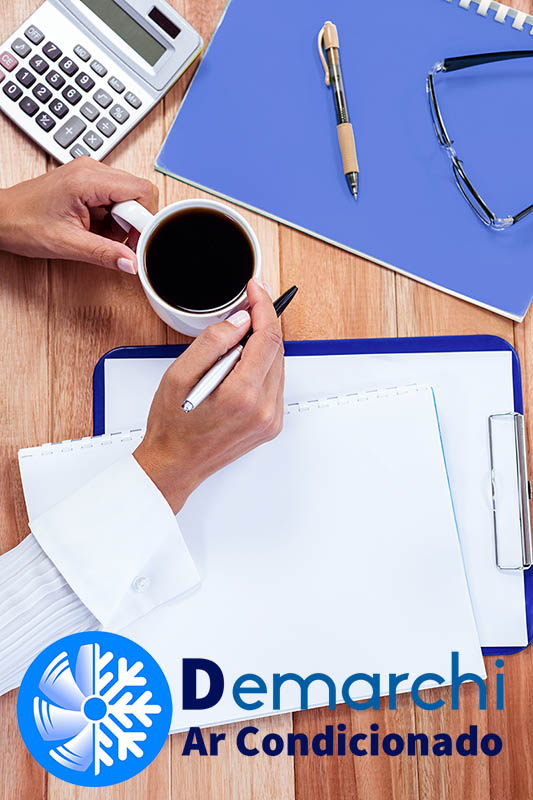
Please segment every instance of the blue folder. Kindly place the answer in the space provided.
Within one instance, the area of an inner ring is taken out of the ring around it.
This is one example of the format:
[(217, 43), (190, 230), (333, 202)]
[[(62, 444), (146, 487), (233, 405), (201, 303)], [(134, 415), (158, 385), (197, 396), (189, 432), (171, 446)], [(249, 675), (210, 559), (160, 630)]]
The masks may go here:
[[(533, 296), (533, 214), (502, 233), (487, 228), (469, 208), (455, 184), (450, 162), (434, 134), (425, 87), (426, 75), (434, 64), (449, 56), (492, 51), (531, 48), (531, 19), (510, 10), (495, 17), (499, 6), (476, 0), (454, 0), (271, 0), (261, 4), (248, 0), (232, 0), (206, 53), (155, 164), (158, 170), (262, 213), (430, 284), (521, 321)], [(533, 83), (533, 58), (463, 69), (437, 78), (437, 90), (447, 127), (474, 186), (498, 216), (514, 215), (533, 202), (533, 189), (529, 167), (533, 121), (533, 105), (528, 101)], [(325, 85), (316, 42), (318, 32), (327, 18), (337, 23), (348, 103), (355, 131), (360, 169), (360, 196), (355, 202), (347, 187), (340, 160), (331, 92)]]
[[(366, 339), (324, 340), (285, 342), (285, 356), (296, 356), (354, 354), (381, 354), (447, 352), (497, 351), (510, 351), (512, 355), (512, 363), (514, 406), (515, 411), (522, 414), (523, 408), (520, 363), (514, 348), (507, 342), (499, 337), (487, 335)], [(179, 356), (187, 345), (165, 345), (163, 346), (119, 347), (108, 352), (100, 359), (95, 368), (93, 376), (93, 434), (97, 435), (105, 433), (105, 362), (109, 359), (152, 358), (171, 358)], [(528, 642), (533, 641), (533, 568), (524, 571), (526, 611)], [(518, 652), (525, 648), (517, 647), (483, 647), (483, 655), (498, 655)]]

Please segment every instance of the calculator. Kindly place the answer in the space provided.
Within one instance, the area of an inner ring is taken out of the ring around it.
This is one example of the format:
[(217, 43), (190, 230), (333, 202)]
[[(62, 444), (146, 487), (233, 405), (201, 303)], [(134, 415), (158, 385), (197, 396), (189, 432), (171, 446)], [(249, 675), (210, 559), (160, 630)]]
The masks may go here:
[(165, 0), (46, 0), (0, 47), (0, 109), (39, 145), (62, 164), (85, 154), (101, 161), (152, 108), (200, 53), (204, 44), (200, 36)]

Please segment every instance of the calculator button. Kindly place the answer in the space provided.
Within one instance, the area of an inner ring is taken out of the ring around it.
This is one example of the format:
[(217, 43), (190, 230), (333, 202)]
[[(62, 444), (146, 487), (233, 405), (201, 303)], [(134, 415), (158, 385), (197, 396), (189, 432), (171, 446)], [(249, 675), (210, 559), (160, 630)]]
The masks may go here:
[(19, 99), (22, 94), (22, 90), (16, 84), (10, 81), (3, 86), (3, 92), (11, 99), (15, 101)]
[[(74, 48), (74, 52), (82, 61), (87, 62), (91, 57), (89, 52), (82, 46), (78, 44)], [(76, 146), (79, 147), (79, 145)]]
[(29, 65), (40, 75), (44, 74), (49, 66), (48, 62), (45, 59), (38, 55), (34, 55), (29, 61)]
[(90, 131), (83, 137), (83, 141), (94, 151), (98, 149), (102, 146), (103, 142), (102, 138), (92, 131)]
[(80, 113), (87, 119), (92, 122), (99, 116), (99, 111), (90, 103), (87, 102), (82, 105), (80, 109)]
[(62, 95), (70, 104), (74, 105), (79, 102), (81, 98), (81, 94), (72, 86), (68, 86), (62, 91)]
[(36, 118), (36, 122), (42, 129), (46, 131), (50, 131), (54, 126), (55, 128), (56, 123), (49, 114), (45, 112), (41, 112)]
[(111, 117), (121, 124), (122, 124), (128, 119), (130, 115), (124, 108), (117, 104), (113, 106), (109, 113)]
[(51, 60), (55, 62), (62, 55), (62, 51), (55, 44), (51, 42), (47, 42), (42, 49), (44, 54)]
[(51, 97), (52, 93), (47, 87), (40, 83), (38, 83), (32, 90), (33, 95), (43, 103), (48, 101)]
[(49, 107), (53, 114), (59, 118), (63, 118), (68, 112), (68, 108), (62, 101), (58, 100), (54, 100), (50, 103)]
[(99, 61), (95, 60), (93, 60), (90, 65), (93, 70), (97, 74), (101, 77), (103, 77), (107, 74), (107, 70)]
[(65, 84), (65, 80), (62, 75), (54, 70), (52, 70), (46, 75), (46, 80), (54, 89), (59, 89)]
[(129, 91), (125, 94), (124, 98), (128, 104), (137, 109), (141, 106), (141, 100), (133, 93)]
[(34, 116), (37, 111), (39, 107), (37, 103), (29, 97), (24, 97), (19, 104), (20, 108), (27, 114), (30, 116)]
[(76, 84), (86, 91), (90, 90), (94, 87), (95, 83), (93, 79), (86, 73), (82, 72), (75, 79)]
[(119, 94), (123, 92), (125, 88), (124, 84), (117, 78), (113, 76), (108, 79), (108, 84)]
[(65, 57), (59, 63), (59, 68), (69, 76), (74, 75), (78, 71), (78, 67), (76, 63), (72, 59)]
[(21, 38), (17, 38), (11, 43), (11, 48), (16, 54), (22, 58), (24, 58), (30, 53), (32, 48)]
[(16, 74), (17, 79), (23, 86), (27, 88), (31, 86), (36, 80), (34, 75), (26, 69), (22, 68)]
[(94, 99), (101, 107), (106, 108), (112, 103), (112, 97), (106, 92), (102, 90), (98, 90), (93, 96)]
[(115, 125), (108, 119), (102, 117), (97, 124), (97, 129), (107, 137), (110, 137), (117, 129)]
[(74, 158), (85, 156), (89, 156), (90, 155), (89, 151), (84, 148), (81, 144), (76, 144), (70, 151), (70, 155)]
[(32, 25), (26, 29), (25, 34), (26, 38), (34, 44), (39, 44), (44, 39), (44, 35), (36, 26)]
[(135, 108), (140, 108), (141, 102), (137, 96), (137, 95), (132, 92), (127, 92), (124, 96), (124, 100), (128, 103)]
[(86, 128), (86, 124), (78, 116), (73, 116), (59, 128), (54, 136), (54, 140), (62, 147), (65, 148), (69, 147), (75, 140)]
[(11, 72), (19, 63), (18, 59), (16, 59), (10, 52), (4, 51), (0, 56), (0, 64), (6, 71)]

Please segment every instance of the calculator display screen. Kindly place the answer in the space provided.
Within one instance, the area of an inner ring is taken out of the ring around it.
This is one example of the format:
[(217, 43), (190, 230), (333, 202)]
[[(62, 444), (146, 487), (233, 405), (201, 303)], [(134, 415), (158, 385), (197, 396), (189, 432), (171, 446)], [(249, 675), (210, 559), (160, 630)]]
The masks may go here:
[(152, 36), (123, 9), (117, 4), (111, 0), (81, 0), (81, 2), (100, 18), (147, 62), (152, 66), (157, 62), (167, 49)]

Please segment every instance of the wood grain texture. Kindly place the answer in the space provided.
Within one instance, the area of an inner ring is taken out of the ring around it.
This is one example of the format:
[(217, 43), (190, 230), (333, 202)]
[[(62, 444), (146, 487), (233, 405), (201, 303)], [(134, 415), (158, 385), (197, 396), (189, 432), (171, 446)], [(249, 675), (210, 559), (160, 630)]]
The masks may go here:
[(299, 287), (298, 298), (289, 307), (282, 317), (285, 339), (327, 339), (396, 336), (395, 273), (377, 267), (369, 262), (291, 229), (280, 226), (281, 283), (283, 287), (296, 283)]
[[(533, 657), (531, 649), (506, 659), (506, 711), (496, 711), (490, 700), (488, 712), (477, 711), (475, 686), (463, 690), (461, 710), (421, 711), (403, 696), (396, 711), (352, 711), (342, 706), (335, 712), (321, 709), (269, 718), (253, 723), (262, 731), (285, 735), (292, 730), (312, 736), (328, 725), (346, 724), (347, 732), (366, 732), (376, 722), (381, 732), (460, 732), (478, 724), (480, 735), (493, 730), (504, 738), (504, 750), (498, 758), (346, 757), (341, 758), (241, 756), (231, 743), (241, 724), (216, 727), (226, 733), (228, 744), (218, 757), (182, 756), (184, 734), (172, 736), (150, 768), (125, 785), (103, 790), (79, 789), (46, 776), (24, 749), (18, 733), (15, 710), (16, 692), (0, 699), (0, 796), (9, 800), (82, 800), (126, 800), (198, 798), (202, 800), (425, 800), (527, 800), (533, 796), (533, 775), (528, 767), (533, 757), (533, 731), (529, 718), (533, 700)], [(151, 311), (137, 282), (128, 276), (78, 264), (30, 261), (1, 254), (2, 286), (0, 305), (2, 383), (0, 389), (0, 480), (3, 551), (25, 536), (27, 525), (16, 461), (17, 447), (91, 433), (91, 377), (94, 364), (104, 352), (118, 345), (188, 341), (166, 328)], [(239, 209), (255, 228), (260, 239), (264, 261), (263, 275), (275, 293), (294, 282), (300, 286), (300, 296), (283, 317), (285, 339), (400, 336), (493, 333), (515, 344), (521, 359), (526, 409), (533, 404), (533, 319), (530, 313), (523, 324), (518, 325), (249, 212)], [(193, 73), (193, 67), (125, 142), (107, 159), (107, 163), (148, 177), (160, 186), (161, 205), (203, 193), (155, 173), (151, 166)], [(46, 158), (4, 118), (0, 116), (1, 184), (5, 186), (45, 171)], [(208, 40), (223, 9), (224, 0), (181, 0), (173, 3)], [(39, 0), (8, 0), (2, 9), (0, 36), (4, 37), (37, 6)], [(486, 659), (490, 687), (494, 687), (495, 659)], [(513, 5), (532, 12), (533, 0), (520, 0)], [(533, 428), (528, 421), (528, 445), (532, 454)], [(448, 689), (437, 693), (449, 702)]]
[(270, 757), (262, 752), (255, 756), (247, 756), (239, 752), (235, 746), (235, 739), (239, 731), (249, 723), (260, 731), (255, 737), (247, 737), (246, 746), (260, 748), (261, 735), (276, 733), (285, 738), (292, 729), (291, 714), (279, 716), (222, 726), (203, 730), (204, 742), (208, 742), (210, 733), (226, 734), (226, 740), (220, 743), (219, 756), (183, 755), (186, 734), (175, 734), (172, 738), (172, 783), (174, 800), (189, 798), (206, 798), (216, 800), (294, 800), (294, 780), (292, 760), (283, 756)]

